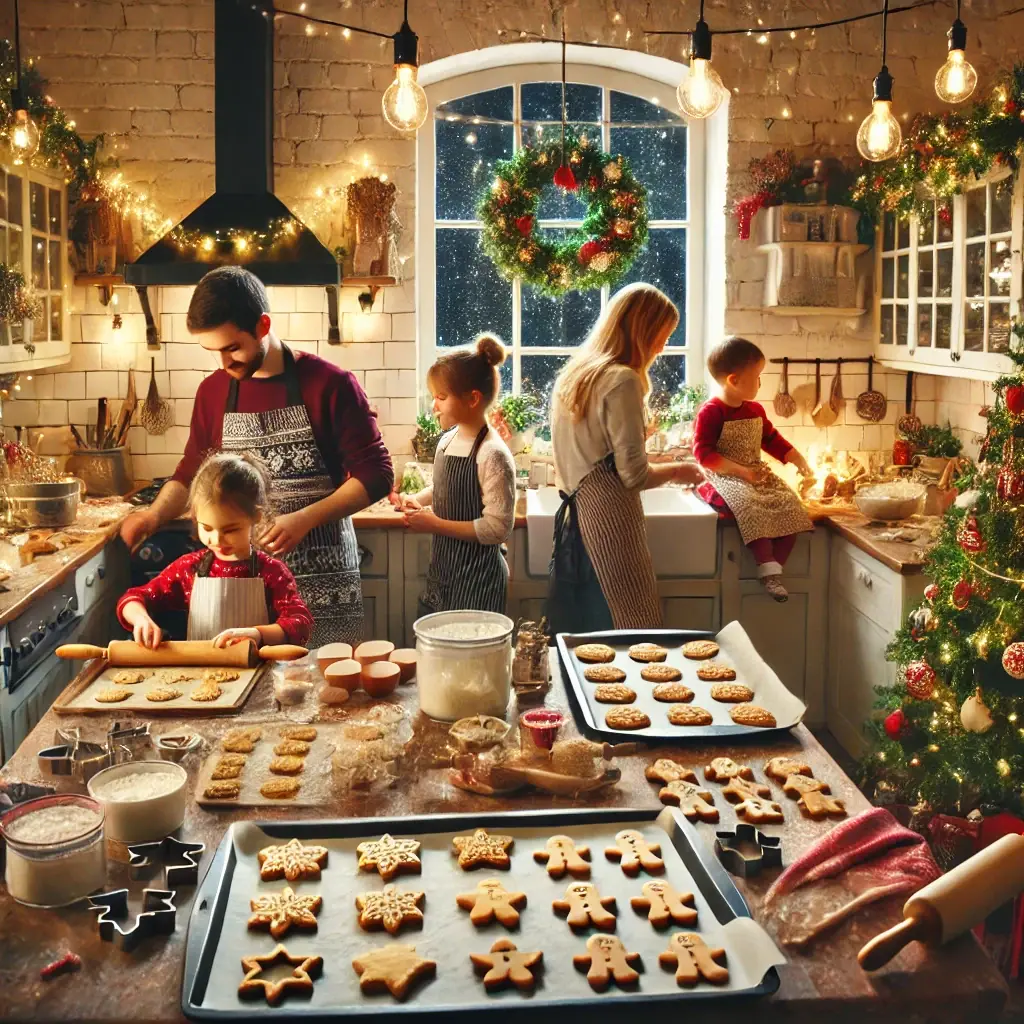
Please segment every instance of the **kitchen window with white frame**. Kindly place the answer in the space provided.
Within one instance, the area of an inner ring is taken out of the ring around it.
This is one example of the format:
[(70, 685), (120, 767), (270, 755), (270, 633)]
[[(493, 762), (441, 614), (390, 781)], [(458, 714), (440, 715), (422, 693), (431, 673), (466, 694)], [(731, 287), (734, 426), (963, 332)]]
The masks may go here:
[[(611, 295), (631, 282), (645, 281), (662, 289), (680, 308), (681, 321), (651, 372), (653, 400), (703, 379), (701, 294), (703, 185), (702, 124), (687, 124), (675, 108), (674, 91), (666, 84), (594, 64), (567, 67), (566, 113), (568, 125), (610, 153), (625, 155), (648, 192), (649, 234), (647, 245), (625, 274), (611, 287), (552, 298), (519, 281), (504, 281), (481, 248), (477, 203), (494, 178), (496, 164), (530, 143), (561, 131), (561, 88), (558, 64), (494, 68), (437, 82), (427, 89), (434, 119), (421, 129), (418, 156), (417, 268), (420, 363), (425, 368), (442, 352), (468, 344), (479, 331), (494, 331), (510, 349), (502, 374), (502, 393), (534, 394), (546, 409), (555, 377), (587, 334)], [(555, 238), (581, 225), (587, 208), (578, 196), (551, 186), (540, 196), (537, 228)]]

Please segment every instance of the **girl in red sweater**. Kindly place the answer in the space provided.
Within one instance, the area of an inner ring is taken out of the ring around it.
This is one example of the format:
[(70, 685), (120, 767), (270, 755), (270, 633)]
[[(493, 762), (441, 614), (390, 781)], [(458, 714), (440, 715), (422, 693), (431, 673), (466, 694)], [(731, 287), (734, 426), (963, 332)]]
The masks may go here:
[(253, 548), (254, 533), (268, 518), (269, 481), (265, 467), (250, 454), (220, 453), (209, 456), (198, 469), (190, 488), (190, 505), (200, 540), (207, 549), (182, 556), (146, 585), (128, 590), (119, 601), (116, 611), (123, 627), (132, 630), (135, 641), (149, 648), (156, 648), (164, 637), (151, 612), (189, 609), (188, 640), (212, 640), (218, 648), (250, 639), (259, 646), (286, 643), (305, 645), (312, 628), (311, 614), (300, 596), (292, 573), (282, 562)]

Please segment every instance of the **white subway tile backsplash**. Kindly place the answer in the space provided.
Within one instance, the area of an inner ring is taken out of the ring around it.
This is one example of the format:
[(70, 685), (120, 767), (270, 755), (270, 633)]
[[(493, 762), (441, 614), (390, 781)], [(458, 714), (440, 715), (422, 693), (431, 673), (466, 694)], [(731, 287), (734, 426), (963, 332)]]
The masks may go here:
[(394, 314), (391, 318), (391, 339), (398, 341), (415, 341), (417, 336), (416, 319), (415, 313), (408, 313)]
[(392, 341), (384, 346), (385, 369), (406, 369), (415, 370), (417, 365), (417, 344), (413, 341)]
[(391, 340), (391, 327), (392, 317), (388, 314), (368, 313), (370, 314), (344, 314), (342, 321), (342, 337), (344, 341), (363, 342), (382, 342)]
[(83, 425), (96, 422), (97, 407), (95, 401), (76, 400), (68, 401), (68, 408), (69, 422), (79, 425)]
[(194, 288), (190, 286), (183, 286), (179, 287), (163, 287), (157, 290), (159, 294), (159, 312), (163, 314), (172, 314), (176, 313), (183, 314), (187, 313)]
[(126, 370), (135, 364), (136, 347), (134, 343), (128, 344), (123, 340), (119, 332), (115, 332), (108, 338), (107, 342), (100, 346), (101, 354), (101, 370)]
[(388, 397), (390, 393), (388, 386), (387, 372), (383, 370), (366, 370), (364, 388), (368, 398), (372, 400)]
[(68, 373), (55, 373), (54, 378), (54, 398), (61, 399), (84, 399), (86, 395), (86, 372), (70, 372)]
[(418, 382), (416, 371), (412, 370), (399, 369), (399, 370), (387, 370), (386, 393), (391, 397), (406, 397), (415, 398), (418, 394), (417, 386)]
[(380, 343), (370, 343), (341, 345), (327, 345), (321, 342), (318, 353), (323, 357), (348, 370), (365, 370), (369, 371), (380, 369), (384, 366), (384, 345)]
[(388, 313), (407, 313), (415, 311), (415, 281), (411, 278), (407, 278), (402, 284), (383, 289), (381, 293), (383, 297), (383, 310)]
[(3, 401), (0, 413), (0, 420), (5, 426), (16, 427), (35, 426), (39, 424), (39, 402), (34, 400)]
[[(295, 287), (293, 291), (294, 301), (293, 312), (304, 313), (326, 314), (327, 304), (326, 289), (319, 287)], [(272, 310), (276, 308), (272, 302), (271, 306)]]
[[(85, 398), (116, 398), (118, 394), (118, 374), (114, 371), (93, 371), (86, 374), (86, 383)], [(81, 397), (77, 395), (70, 395), (66, 397)]]
[(285, 337), (289, 340), (317, 341), (327, 336), (324, 322), (325, 318), (320, 312), (296, 312), (289, 315), (289, 329)]
[(173, 474), (181, 457), (180, 454), (157, 454), (155, 455), (147, 455), (149, 471), (148, 476), (150, 478), (169, 476)]
[(162, 397), (169, 398), (194, 399), (198, 389), (205, 376), (202, 372), (194, 370), (173, 370), (168, 372), (169, 384)]
[(40, 425), (62, 425), (68, 423), (68, 405), (67, 401), (49, 400), (39, 401), (38, 418)]
[(299, 289), (286, 286), (275, 286), (267, 289), (272, 316), (283, 313), (289, 313), (296, 310), (296, 294)]
[(389, 424), (415, 424), (418, 408), (418, 404), (415, 398), (398, 398), (393, 397), (389, 398), (390, 408)]

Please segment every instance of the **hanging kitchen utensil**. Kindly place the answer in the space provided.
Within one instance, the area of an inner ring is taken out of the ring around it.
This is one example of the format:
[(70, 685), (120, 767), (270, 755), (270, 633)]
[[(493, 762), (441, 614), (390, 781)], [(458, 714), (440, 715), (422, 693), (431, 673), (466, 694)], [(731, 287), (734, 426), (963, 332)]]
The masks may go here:
[(166, 432), (173, 423), (174, 413), (173, 405), (160, 397), (155, 378), (155, 359), (151, 359), (151, 378), (145, 402), (140, 417), (140, 423), (149, 434), (160, 435)]
[(788, 366), (789, 358), (782, 358), (783, 369), (778, 391), (773, 400), (773, 407), (776, 415), (782, 418), (789, 418), (797, 412), (797, 405), (795, 400), (789, 392)]
[(906, 376), (905, 411), (896, 421), (896, 430), (902, 437), (909, 439), (921, 430), (921, 420), (913, 413), (914, 397), (914, 371), (909, 371)]
[(887, 409), (887, 399), (883, 393), (873, 389), (873, 359), (869, 358), (868, 363), (868, 373), (867, 390), (858, 395), (855, 406), (857, 415), (864, 420), (871, 422), (880, 422), (885, 416)]
[(837, 418), (842, 411), (845, 405), (845, 398), (842, 391), (841, 369), (843, 360), (840, 357), (837, 361), (836, 373), (831, 386), (828, 404), (836, 414)]
[(837, 412), (826, 402), (822, 402), (821, 389), (821, 359), (816, 359), (815, 364), (815, 404), (811, 412), (811, 417), (814, 425), (823, 428), (833, 425), (838, 417)]
[(120, 447), (123, 443), (138, 403), (133, 370), (129, 369), (128, 374), (128, 383), (126, 396), (122, 403), (114, 433), (113, 447)]

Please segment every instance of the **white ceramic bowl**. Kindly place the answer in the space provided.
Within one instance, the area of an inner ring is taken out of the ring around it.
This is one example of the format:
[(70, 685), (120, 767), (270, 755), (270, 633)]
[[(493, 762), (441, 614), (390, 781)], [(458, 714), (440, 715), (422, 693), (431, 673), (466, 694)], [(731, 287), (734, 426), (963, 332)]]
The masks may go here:
[[(166, 761), (135, 761), (114, 766), (98, 773), (88, 783), (89, 794), (103, 805), (105, 814), (105, 829), (107, 838), (127, 843), (137, 843), (157, 841), (172, 833), (183, 824), (187, 797), (187, 772), (180, 765)], [(104, 789), (124, 777), (156, 773), (172, 776), (176, 784), (166, 792), (147, 798), (123, 798), (109, 792), (104, 796)]]
[(905, 519), (919, 512), (927, 492), (923, 485), (906, 482), (896, 482), (875, 485), (859, 490), (854, 497), (854, 503), (864, 516), (872, 520), (893, 521)]

